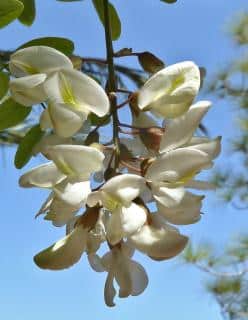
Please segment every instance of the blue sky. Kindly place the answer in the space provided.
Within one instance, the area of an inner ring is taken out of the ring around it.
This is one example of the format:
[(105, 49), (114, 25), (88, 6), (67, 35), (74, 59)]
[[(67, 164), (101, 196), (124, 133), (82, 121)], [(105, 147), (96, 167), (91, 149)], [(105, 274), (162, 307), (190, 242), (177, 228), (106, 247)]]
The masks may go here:
[[(53, 242), (63, 234), (63, 230), (53, 228), (41, 219), (34, 220), (34, 215), (47, 194), (38, 190), (23, 190), (18, 187), (18, 178), (27, 168), (40, 163), (40, 159), (35, 159), (20, 172), (13, 167), (14, 147), (4, 150), (5, 162), (1, 156), (0, 185), (2, 226), (0, 236), (1, 259), (0, 268), (1, 274), (0, 297), (0, 319), (11, 320), (39, 320), (55, 318), (60, 320), (89, 318), (105, 320), (109, 319), (118, 320), (141, 318), (147, 320), (153, 317), (175, 320), (200, 318), (202, 320), (221, 319), (218, 308), (212, 299), (204, 290), (205, 279), (201, 273), (188, 266), (182, 266), (177, 259), (163, 263), (155, 263), (142, 256), (137, 256), (149, 273), (150, 284), (144, 294), (138, 297), (124, 300), (117, 299), (117, 307), (113, 309), (106, 308), (103, 301), (103, 290), (105, 275), (95, 273), (89, 268), (85, 257), (73, 268), (60, 272), (41, 271), (35, 266), (32, 260), (33, 255)], [(122, 20), (122, 38), (115, 43), (115, 48), (131, 47), (136, 51), (150, 50), (169, 64), (184, 60), (194, 60), (197, 64), (207, 67), (209, 77), (218, 68), (225, 65), (225, 62), (237, 55), (236, 49), (225, 34), (226, 26), (234, 14), (248, 8), (246, 0), (229, 1), (225, 0), (178, 0), (177, 5), (167, 5), (157, 0), (113, 0)], [(1, 40), (1, 49), (13, 49), (31, 39), (43, 36), (63, 36), (72, 39), (76, 46), (76, 53), (87, 56), (105, 56), (103, 30), (89, 1), (70, 3), (57, 2), (53, 0), (37, 0), (37, 19), (30, 29), (16, 22), (4, 29), (0, 30)], [(220, 203), (214, 194), (208, 194), (202, 211), (206, 213), (200, 223), (183, 229), (196, 243), (207, 240), (211, 242), (221, 251), (229, 237), (247, 230), (248, 222), (243, 212), (236, 212), (231, 208)], [(223, 154), (216, 163), (220, 166), (224, 166), (231, 162), (228, 152), (228, 141), (236, 131), (232, 113), (235, 107), (222, 101), (214, 100), (214, 106), (204, 121), (212, 136), (222, 135), (224, 143)], [(233, 159), (232, 168), (236, 169), (238, 163)], [(134, 60), (128, 59), (128, 63), (135, 66)]]

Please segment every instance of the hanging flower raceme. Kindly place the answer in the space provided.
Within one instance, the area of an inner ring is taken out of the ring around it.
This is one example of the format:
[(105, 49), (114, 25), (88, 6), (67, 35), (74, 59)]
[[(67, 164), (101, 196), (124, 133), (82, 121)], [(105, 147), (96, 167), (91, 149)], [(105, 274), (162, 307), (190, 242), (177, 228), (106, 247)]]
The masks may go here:
[[(130, 125), (118, 120), (118, 109), (114, 102), (120, 97), (113, 92), (106, 93), (96, 81), (74, 68), (70, 59), (56, 50), (45, 46), (37, 46), (18, 50), (11, 57), (9, 67), (13, 78), (10, 82), (10, 89), (13, 99), (26, 106), (44, 102), (46, 107), (40, 118), (40, 127), (44, 131), (44, 135), (31, 150), (32, 155), (41, 154), (47, 158), (48, 162), (30, 170), (20, 178), (20, 185), (25, 188), (37, 187), (50, 190), (50, 194), (36, 215), (45, 214), (44, 219), (59, 227), (66, 226), (66, 236), (34, 257), (34, 261), (42, 269), (59, 270), (67, 268), (78, 262), (83, 254), (87, 254), (89, 263), (94, 271), (107, 273), (104, 293), (105, 301), (108, 306), (114, 306), (117, 284), (120, 298), (139, 295), (144, 291), (148, 284), (148, 277), (143, 267), (132, 258), (136, 250), (156, 261), (166, 260), (177, 256), (186, 246), (188, 239), (173, 225), (185, 225), (195, 223), (201, 218), (201, 209), (204, 196), (191, 193), (187, 188), (208, 189), (212, 187), (208, 182), (195, 180), (195, 176), (203, 170), (210, 169), (220, 150), (220, 137), (213, 139), (196, 135), (197, 129), (210, 106), (208, 100), (192, 104), (199, 90), (200, 84), (200, 69), (192, 62), (183, 62), (165, 68), (154, 74), (137, 93), (132, 93), (136, 100), (131, 101), (132, 121)], [(109, 139), (102, 138), (98, 129), (108, 123), (108, 118), (98, 119), (109, 114), (112, 118), (113, 136)], [(108, 252), (101, 257), (98, 252), (103, 242), (109, 246)], [(96, 115), (96, 125), (91, 127), (91, 113)], [(122, 134), (130, 134), (131, 138), (124, 138)], [(92, 175), (95, 180), (91, 186)], [(111, 98), (111, 110), (108, 96)]]

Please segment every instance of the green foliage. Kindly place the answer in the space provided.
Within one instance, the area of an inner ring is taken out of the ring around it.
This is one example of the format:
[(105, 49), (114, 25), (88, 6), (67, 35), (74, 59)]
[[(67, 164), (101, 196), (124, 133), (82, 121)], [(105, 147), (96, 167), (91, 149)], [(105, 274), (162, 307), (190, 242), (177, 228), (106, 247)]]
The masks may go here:
[(15, 126), (20, 123), (28, 116), (31, 111), (31, 107), (26, 107), (19, 104), (10, 98), (9, 98), (3, 102), (0, 106), (0, 131), (11, 127)]
[(9, 82), (9, 78), (8, 74), (4, 72), (0, 72), (0, 100), (5, 96), (8, 91)]
[(20, 16), (24, 8), (23, 4), (21, 1), (17, 0), (1, 0), (0, 3), (0, 28), (2, 28), (4, 27), (13, 21)]
[(242, 282), (241, 278), (230, 278), (222, 277), (208, 284), (208, 290), (214, 293), (214, 294), (221, 295), (225, 294), (232, 293), (236, 294), (240, 292), (241, 288), (241, 282)]
[[(109, 4), (109, 11), (111, 30), (112, 40), (116, 40), (120, 37), (121, 33), (121, 22), (119, 18), (118, 14), (114, 6), (110, 3)], [(104, 12), (103, 0), (92, 0), (94, 6), (99, 18), (103, 25), (104, 26), (105, 25)]]
[(185, 249), (182, 256), (185, 262), (190, 263), (195, 263), (206, 259), (210, 257), (211, 249), (209, 246), (210, 245), (204, 245), (197, 247), (199, 248), (194, 248), (190, 242)]
[(24, 9), (21, 14), (18, 18), (19, 21), (23, 24), (27, 26), (31, 26), (33, 23), (35, 19), (36, 13), (35, 4), (35, 0), (20, 0), (23, 4), (24, 5)]
[(44, 134), (44, 133), (40, 128), (40, 124), (33, 126), (26, 134), (21, 141), (19, 145), (15, 156), (15, 160), (14, 160), (16, 168), (20, 169), (27, 164), (30, 159), (32, 156), (32, 151), (35, 145), (40, 141)]
[(47, 46), (51, 47), (58, 50), (66, 55), (70, 55), (73, 53), (74, 49), (74, 43), (70, 40), (65, 38), (57, 37), (43, 37), (45, 38), (40, 38), (34, 39), (20, 46), (17, 50), (23, 48), (40, 45)]

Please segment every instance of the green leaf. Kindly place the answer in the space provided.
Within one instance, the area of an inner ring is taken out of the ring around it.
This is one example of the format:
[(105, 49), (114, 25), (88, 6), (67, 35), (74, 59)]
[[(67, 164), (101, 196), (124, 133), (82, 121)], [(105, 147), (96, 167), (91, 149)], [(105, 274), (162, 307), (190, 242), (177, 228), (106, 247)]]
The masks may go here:
[(4, 27), (20, 16), (24, 8), (23, 3), (18, 0), (1, 0), (0, 3), (0, 28), (2, 28)]
[(74, 43), (70, 40), (65, 38), (57, 37), (43, 37), (45, 38), (40, 38), (34, 39), (20, 46), (17, 50), (20, 49), (32, 46), (37, 46), (39, 45), (48, 46), (58, 50), (66, 55), (70, 55), (73, 53), (74, 49)]
[(176, 0), (160, 0), (163, 2), (167, 3), (172, 4), (178, 1)]
[(1, 99), (5, 96), (8, 91), (9, 83), (9, 78), (8, 74), (4, 72), (0, 72), (0, 99)]
[(28, 116), (31, 111), (31, 107), (26, 107), (15, 102), (12, 98), (8, 98), (7, 100), (3, 102), (0, 106), (0, 131), (11, 127), (15, 126), (20, 123)]
[(24, 10), (23, 10), (21, 15), (18, 18), (19, 21), (23, 24), (27, 26), (31, 26), (33, 23), (35, 19), (36, 13), (35, 4), (35, 0), (19, 0), (23, 3), (24, 7)]
[[(113, 5), (110, 2), (109, 4), (109, 10), (110, 22), (111, 28), (112, 40), (116, 40), (120, 37), (121, 31), (121, 23), (117, 12)], [(97, 13), (99, 18), (103, 25), (104, 26), (105, 25), (104, 16), (104, 11), (103, 0), (92, 0)]]
[(32, 151), (35, 145), (40, 141), (44, 134), (44, 132), (40, 129), (40, 125), (38, 124), (31, 128), (26, 134), (23, 138), (18, 147), (15, 157), (15, 164), (16, 168), (20, 169), (27, 164), (30, 159), (32, 156)]

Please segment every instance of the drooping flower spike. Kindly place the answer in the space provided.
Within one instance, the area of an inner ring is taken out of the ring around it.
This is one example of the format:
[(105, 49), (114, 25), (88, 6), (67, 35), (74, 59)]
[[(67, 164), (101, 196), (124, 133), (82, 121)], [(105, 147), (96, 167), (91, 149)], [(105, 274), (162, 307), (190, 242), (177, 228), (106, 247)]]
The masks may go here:
[[(79, 71), (74, 69), (70, 59), (52, 48), (38, 46), (19, 50), (11, 56), (10, 71), (15, 78), (11, 79), (10, 88), (13, 99), (27, 106), (43, 102), (47, 107), (40, 116), (40, 125), (45, 134), (32, 150), (33, 156), (40, 153), (50, 161), (30, 170), (21, 177), (19, 183), (24, 188), (38, 187), (49, 190), (49, 195), (36, 215), (44, 214), (44, 219), (59, 227), (66, 226), (66, 236), (35, 256), (34, 261), (41, 269), (59, 270), (71, 267), (86, 253), (91, 268), (97, 272), (107, 272), (104, 293), (105, 303), (112, 307), (119, 286), (119, 298), (140, 295), (148, 285), (148, 276), (143, 267), (132, 258), (136, 250), (156, 261), (163, 261), (177, 256), (187, 245), (188, 237), (184, 235), (174, 226), (193, 224), (201, 219), (201, 209), (204, 195), (196, 195), (187, 189), (212, 189), (210, 182), (196, 180), (197, 173), (211, 168), (214, 160), (220, 152), (221, 137), (211, 139), (197, 135), (197, 129), (211, 105), (207, 100), (192, 104), (200, 88), (200, 70), (193, 62), (187, 61), (167, 67), (154, 74), (137, 93), (137, 108), (132, 114), (132, 124), (123, 124), (130, 129), (131, 138), (123, 137), (122, 122), (113, 118), (114, 136), (105, 143), (103, 138), (97, 132), (101, 125), (91, 126), (84, 139), (82, 125), (89, 122), (89, 116), (92, 112), (97, 118), (112, 114), (108, 95), (96, 81)], [(102, 243), (106, 243), (109, 249), (107, 253), (100, 255), (98, 251)], [(111, 91), (110, 98), (119, 98)], [(163, 126), (158, 121), (157, 116), (163, 121)], [(101, 184), (96, 176), (101, 176)]]

